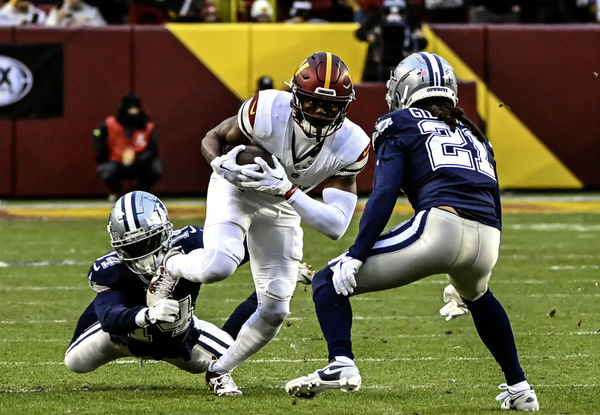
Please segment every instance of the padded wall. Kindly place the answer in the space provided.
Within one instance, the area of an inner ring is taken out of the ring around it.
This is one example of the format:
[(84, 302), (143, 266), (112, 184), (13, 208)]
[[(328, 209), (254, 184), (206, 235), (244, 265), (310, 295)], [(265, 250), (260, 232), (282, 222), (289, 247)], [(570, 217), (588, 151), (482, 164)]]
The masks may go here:
[(550, 150), (588, 187), (600, 187), (600, 117), (598, 113), (598, 103), (600, 99), (600, 28), (585, 25), (537, 26), (499, 25), (488, 27), (489, 87)]
[[(12, 194), (12, 185), (13, 177), (12, 173), (13, 169), (13, 121), (9, 119), (0, 119), (0, 195), (8, 195)], [(0, 28), (0, 43), (10, 43), (12, 40), (13, 29), (9, 28)]]
[[(227, 117), (235, 114), (242, 97), (226, 78), (241, 68), (231, 68), (224, 74), (215, 74), (215, 69), (229, 66), (226, 51), (237, 63), (235, 49), (224, 50), (182, 29), (177, 35), (162, 26), (113, 26), (104, 28), (64, 29), (26, 28), (0, 29), (0, 42), (58, 42), (64, 45), (64, 118), (45, 119), (0, 120), (0, 194), (15, 197), (105, 195), (107, 190), (96, 175), (91, 136), (92, 129), (108, 115), (114, 113), (121, 96), (131, 90), (141, 95), (146, 109), (156, 123), (161, 155), (166, 165), (165, 177), (155, 186), (156, 192), (174, 194), (202, 194), (206, 189), (210, 170), (200, 152), (200, 140), (208, 130)], [(510, 188), (557, 188), (600, 187), (600, 117), (593, 115), (600, 93), (600, 54), (596, 53), (600, 39), (600, 27), (592, 25), (514, 26), (435, 25), (437, 36), (431, 42), (429, 50), (448, 56), (458, 73), (477, 74), (463, 79), (478, 79), (477, 112), (473, 86), (466, 83), (460, 87), (460, 103), (473, 120), (480, 114), (487, 123), (501, 168), (501, 185)], [(356, 86), (358, 99), (350, 106), (350, 116), (370, 134), (376, 119), (387, 110), (384, 98), (384, 84), (360, 85)], [(271, 34), (263, 30), (249, 35), (254, 25), (247, 28), (231, 27), (233, 38), (246, 32), (248, 46), (243, 59), (246, 76), (237, 89), (251, 88), (264, 60), (256, 58), (268, 52), (255, 50), (253, 41)], [(373, 160), (359, 181), (360, 191), (370, 191)], [(524, 172), (524, 167), (540, 159), (541, 149), (552, 156), (546, 156), (547, 163)], [(523, 131), (527, 131), (534, 146), (523, 146)], [(517, 129), (507, 127), (508, 115), (520, 123)], [(559, 174), (554, 174), (561, 161), (567, 167)], [(204, 55), (217, 47), (217, 64), (212, 54)], [(277, 61), (278, 69), (290, 66)], [(496, 94), (505, 106), (499, 109), (497, 99)], [(567, 177), (562, 181), (554, 180), (554, 176)], [(229, 26), (223, 25), (218, 29), (226, 32)], [(320, 36), (310, 38), (319, 43)], [(355, 60), (359, 52), (350, 54)]]
[(21, 119), (16, 122), (16, 133), (15, 140), (17, 165), (15, 170), (16, 178), (15, 196), (91, 195), (105, 192), (103, 183), (98, 179), (95, 171), (96, 165), (93, 157), (92, 132), (96, 125), (108, 115), (114, 113), (121, 96), (129, 90), (130, 68), (129, 27), (116, 26), (102, 29), (63, 29), (45, 30), (41, 28), (20, 28), (16, 30), (15, 39), (17, 43), (46, 42), (63, 43), (64, 63), (64, 116), (60, 118), (36, 119)]
[(154, 188), (157, 192), (180, 193), (205, 192), (211, 170), (200, 151), (200, 141), (208, 131), (224, 119), (237, 113), (240, 102), (232, 92), (211, 72), (203, 65), (169, 32), (164, 27), (135, 27), (134, 32), (135, 91), (144, 98), (144, 105), (154, 121), (162, 159), (165, 164), (165, 176)]

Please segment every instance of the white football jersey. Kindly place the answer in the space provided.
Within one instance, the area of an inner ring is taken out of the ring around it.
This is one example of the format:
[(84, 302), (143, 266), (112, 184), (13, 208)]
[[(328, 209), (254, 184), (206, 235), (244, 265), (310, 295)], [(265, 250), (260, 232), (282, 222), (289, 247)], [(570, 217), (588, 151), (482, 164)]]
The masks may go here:
[(296, 125), (291, 114), (292, 110), (291, 105), (292, 93), (275, 90), (263, 90), (244, 102), (238, 113), (238, 126), (253, 144), (259, 145), (278, 158), (285, 170), (290, 181), (304, 190), (310, 190), (329, 177), (345, 175), (357, 175), (367, 163), (370, 144), (370, 138), (360, 127), (346, 118), (340, 129), (317, 144), (306, 136), (300, 127)]

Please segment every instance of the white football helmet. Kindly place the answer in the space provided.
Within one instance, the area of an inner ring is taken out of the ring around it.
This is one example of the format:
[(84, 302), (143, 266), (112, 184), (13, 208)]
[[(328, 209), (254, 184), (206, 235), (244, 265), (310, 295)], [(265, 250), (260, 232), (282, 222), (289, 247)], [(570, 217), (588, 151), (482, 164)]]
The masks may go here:
[(149, 193), (141, 191), (135, 191), (126, 194), (117, 200), (110, 214), (107, 229), (111, 239), (111, 245), (116, 251), (119, 257), (134, 273), (148, 275), (154, 274), (165, 254), (172, 246), (172, 233), (173, 227), (169, 219), (168, 212), (163, 203), (155, 196)]
[(400, 62), (392, 72), (386, 85), (388, 89), (386, 98), (390, 111), (394, 111), (408, 108), (418, 101), (426, 98), (437, 97), (448, 98), (455, 106), (458, 102), (458, 92), (457, 79), (453, 68), (442, 57), (428, 52), (412, 53)]

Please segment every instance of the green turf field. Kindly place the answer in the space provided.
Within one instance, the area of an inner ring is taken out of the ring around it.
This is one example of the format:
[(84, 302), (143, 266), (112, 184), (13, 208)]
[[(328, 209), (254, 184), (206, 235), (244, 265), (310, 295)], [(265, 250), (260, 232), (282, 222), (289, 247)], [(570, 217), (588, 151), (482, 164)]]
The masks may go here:
[[(0, 220), (0, 414), (135, 414), (139, 413), (188, 414), (468, 414), (500, 413), (496, 386), (504, 380), (499, 369), (476, 335), (470, 316), (447, 322), (437, 313), (442, 304), (443, 276), (435, 276), (407, 287), (358, 297), (353, 300), (355, 319), (353, 338), (358, 364), (363, 376), (363, 388), (356, 394), (332, 392), (307, 401), (289, 398), (282, 387), (286, 381), (324, 366), (327, 351), (312, 306), (310, 287), (298, 286), (291, 306), (292, 314), (275, 341), (233, 373), (245, 396), (239, 398), (216, 398), (205, 388), (203, 375), (191, 375), (165, 363), (146, 362), (141, 369), (138, 360), (128, 359), (102, 367), (89, 374), (71, 374), (61, 362), (78, 317), (93, 296), (85, 275), (92, 261), (109, 250), (105, 219), (68, 219), (5, 217)], [(504, 218), (505, 226), (499, 262), (489, 285), (510, 315), (522, 363), (531, 384), (535, 387), (544, 414), (600, 414), (600, 213), (507, 213)], [(253, 290), (247, 265), (226, 281), (201, 288), (196, 315), (220, 326), (233, 308)], [(305, 226), (305, 259), (318, 269), (348, 246), (355, 235), (358, 223), (356, 218), (344, 239), (335, 243)], [(183, 215), (172, 219), (176, 226), (199, 223), (203, 220)], [(397, 222), (408, 216), (396, 216)]]

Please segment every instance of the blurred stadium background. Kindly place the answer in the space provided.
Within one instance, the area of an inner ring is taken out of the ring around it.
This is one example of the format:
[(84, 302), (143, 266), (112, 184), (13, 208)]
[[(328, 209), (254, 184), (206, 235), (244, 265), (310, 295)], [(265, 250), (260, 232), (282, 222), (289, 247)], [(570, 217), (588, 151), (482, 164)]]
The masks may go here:
[[(94, 127), (114, 110), (121, 96), (130, 91), (142, 96), (146, 110), (156, 124), (161, 156), (165, 164), (165, 175), (152, 190), (161, 195), (203, 195), (210, 169), (200, 153), (200, 141), (205, 132), (227, 117), (235, 114), (241, 101), (253, 95), (258, 78), (266, 74), (273, 78), (275, 87), (282, 89), (301, 60), (318, 50), (331, 51), (341, 56), (351, 69), (357, 92), (357, 100), (350, 106), (349, 117), (371, 134), (375, 119), (386, 111), (383, 83), (362, 82), (367, 46), (353, 35), (359, 25), (352, 23), (318, 24), (284, 24), (218, 23), (188, 24), (174, 23), (162, 25), (114, 25), (98, 28), (64, 28), (48, 29), (32, 26), (0, 28), (0, 46), (15, 48), (29, 44), (50, 44), (59, 46), (63, 59), (62, 73), (56, 74), (55, 82), (62, 83), (62, 109), (59, 115), (41, 118), (0, 118), (0, 198), (71, 197), (105, 196), (106, 190), (95, 171), (91, 134)], [(504, 25), (434, 24), (424, 27), (429, 51), (442, 55), (453, 65), (460, 80), (459, 98), (468, 115), (481, 123), (494, 145), (499, 168), (500, 185), (504, 189), (600, 189), (600, 120), (595, 111), (600, 95), (600, 26), (589, 24), (557, 25)], [(359, 176), (359, 190), (366, 194), (370, 190), (374, 156), (368, 169)]]

